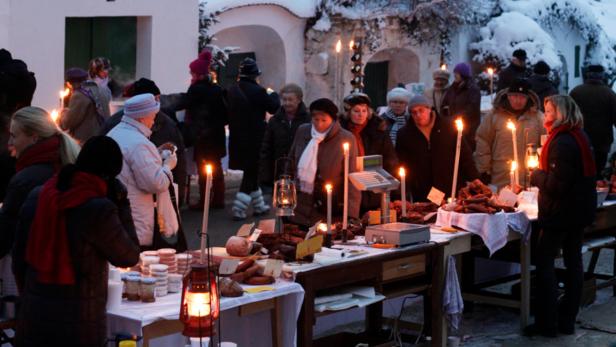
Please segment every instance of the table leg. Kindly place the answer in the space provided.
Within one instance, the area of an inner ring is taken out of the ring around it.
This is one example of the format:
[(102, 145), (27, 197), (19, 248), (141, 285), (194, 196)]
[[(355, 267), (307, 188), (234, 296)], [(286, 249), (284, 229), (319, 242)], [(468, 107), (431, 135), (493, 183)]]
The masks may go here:
[(282, 307), (281, 309), (282, 304), (280, 298), (275, 298), (274, 305), (273, 309), (270, 311), (272, 334), (272, 347), (283, 347), (282, 338), (282, 329), (283, 329), (281, 320), (282, 314)]
[(531, 275), (531, 261), (530, 242), (525, 242), (521, 238), (520, 243), (520, 265), (521, 269), (520, 278), (521, 284), (520, 321), (521, 329), (524, 329), (529, 323), (530, 317)]
[(432, 347), (442, 347), (446, 345), (447, 335), (447, 324), (446, 319), (443, 313), (443, 305), (442, 296), (445, 285), (446, 267), (446, 258), (444, 250), (444, 247), (437, 247), (432, 258), (433, 260), (431, 299), (432, 305), (431, 320), (432, 342)]
[(315, 322), (314, 309), (314, 305), (315, 293), (309, 281), (307, 281), (301, 284), (305, 292), (304, 299), (297, 324), (297, 347), (308, 347), (312, 346), (313, 330), (313, 326)]

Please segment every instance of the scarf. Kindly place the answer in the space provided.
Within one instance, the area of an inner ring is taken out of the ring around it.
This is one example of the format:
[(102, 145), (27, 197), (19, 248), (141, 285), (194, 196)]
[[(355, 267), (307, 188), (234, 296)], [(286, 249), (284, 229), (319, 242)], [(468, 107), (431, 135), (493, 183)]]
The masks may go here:
[(549, 146), (556, 136), (561, 133), (569, 133), (575, 140), (580, 150), (583, 165), (584, 175), (586, 177), (591, 177), (596, 175), (596, 169), (590, 144), (582, 129), (578, 127), (573, 127), (562, 125), (552, 129), (543, 147), (544, 148), (540, 160), (541, 169), (545, 171), (549, 171), (549, 165), (548, 161), (550, 148)]
[(55, 135), (37, 142), (22, 152), (22, 153), (16, 162), (16, 171), (18, 172), (27, 167), (37, 164), (49, 163), (53, 165), (56, 172), (61, 167), (60, 150), (60, 135)]
[(297, 168), (298, 172), (298, 176), (300, 183), (300, 191), (308, 194), (312, 194), (314, 190), (314, 184), (317, 168), (317, 161), (319, 145), (325, 138), (329, 132), (329, 128), (324, 134), (317, 131), (313, 125), (311, 128), (311, 139), (304, 150), (299, 160)]
[(107, 184), (103, 179), (95, 175), (83, 172), (76, 172), (72, 178), (71, 187), (64, 192), (57, 189), (58, 175), (52, 177), (43, 187), (39, 195), (35, 216), (31, 227), (26, 250), (26, 261), (36, 270), (39, 282), (47, 284), (70, 285), (75, 284), (75, 272), (73, 268), (66, 228), (66, 210), (76, 207), (93, 198), (107, 196)]
[(391, 125), (389, 133), (392, 142), (395, 146), (397, 134), (400, 129), (405, 126), (409, 117), (408, 112), (405, 111), (404, 115), (399, 116), (393, 113), (389, 107), (386, 112), (382, 115), (384, 119), (388, 121)]
[(358, 148), (358, 156), (363, 156), (365, 155), (365, 151), (361, 133), (365, 127), (366, 127), (369, 120), (367, 120), (362, 124), (356, 124), (349, 120), (348, 125), (348, 129), (354, 136), (355, 137)]

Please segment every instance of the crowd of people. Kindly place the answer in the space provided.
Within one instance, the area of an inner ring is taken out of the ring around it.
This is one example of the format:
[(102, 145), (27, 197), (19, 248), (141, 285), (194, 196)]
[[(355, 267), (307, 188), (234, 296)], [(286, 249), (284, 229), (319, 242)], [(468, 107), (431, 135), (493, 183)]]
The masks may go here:
[[(291, 83), (275, 92), (259, 85), (260, 70), (254, 58), (241, 61), (237, 82), (226, 90), (215, 82), (211, 52), (205, 49), (189, 66), (192, 84), (174, 105), (161, 105), (161, 92), (155, 82), (142, 77), (124, 89), (124, 108), (111, 116), (109, 105), (112, 96), (111, 63), (107, 58), (94, 58), (88, 69), (68, 68), (65, 81), (70, 92), (57, 123), (46, 110), (30, 105), (36, 86), (35, 74), (6, 50), (0, 50), (0, 199), (0, 258), (12, 253), (13, 269), (21, 296), (20, 321), (15, 337), (19, 346), (43, 346), (45, 338), (70, 336), (82, 345), (100, 345), (105, 338), (104, 313), (108, 262), (123, 267), (135, 265), (140, 251), (171, 246), (181, 251), (187, 248), (179, 219), (179, 207), (187, 187), (187, 161), (194, 161), (199, 173), (200, 199), (189, 207), (195, 210), (204, 208), (205, 163), (213, 164), (214, 174), (211, 208), (225, 208), (225, 185), (221, 159), (229, 154), (229, 168), (243, 171), (241, 184), (232, 204), (232, 219), (241, 220), (271, 211), (261, 187), (273, 184), (277, 178), (276, 161), (285, 157), (292, 165), (288, 170), (298, 184), (298, 204), (291, 222), (308, 227), (326, 215), (325, 183), (333, 184), (333, 214), (342, 215), (344, 170), (343, 143), (349, 143), (349, 162), (366, 155), (382, 155), (383, 168), (394, 175), (400, 165), (407, 169), (406, 183), (413, 201), (426, 201), (432, 187), (450, 195), (457, 138), (453, 120), (461, 116), (465, 125), (462, 144), (458, 185), (477, 178), (500, 189), (507, 185), (514, 151), (508, 121), (517, 126), (517, 153), (525, 153), (526, 146), (543, 147), (540, 168), (532, 172), (530, 183), (539, 188), (540, 255), (538, 273), (541, 310), (528, 332), (553, 336), (558, 331), (571, 334), (581, 295), (581, 233), (594, 217), (595, 183), (606, 163), (616, 119), (616, 95), (605, 83), (605, 70), (596, 64), (586, 68), (584, 84), (573, 89), (571, 96), (559, 95), (549, 77), (550, 67), (540, 60), (529, 73), (524, 50), (514, 51), (511, 64), (500, 73), (491, 111), (481, 116), (481, 94), (468, 63), (459, 63), (453, 70), (453, 82), (448, 70), (433, 71), (434, 85), (417, 95), (400, 86), (387, 92), (387, 105), (377, 114), (377, 105), (364, 93), (354, 93), (339, 101), (321, 97), (305, 106), (302, 87)], [(380, 206), (380, 197), (349, 186), (348, 216), (356, 218)], [(557, 310), (554, 259), (562, 247), (568, 272), (565, 299)], [(177, 110), (186, 110), (183, 123), (175, 115)], [(187, 158), (185, 149), (192, 147), (193, 158)], [(54, 320), (58, 312), (63, 312), (63, 321)], [(524, 165), (520, 165), (520, 177), (526, 177)]]

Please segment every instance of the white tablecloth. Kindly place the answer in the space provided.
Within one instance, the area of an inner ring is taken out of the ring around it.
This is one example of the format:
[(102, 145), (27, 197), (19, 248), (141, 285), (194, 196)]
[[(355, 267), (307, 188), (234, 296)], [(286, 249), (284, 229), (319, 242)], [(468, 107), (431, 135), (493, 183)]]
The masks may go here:
[[(269, 312), (264, 312), (242, 317), (238, 316), (238, 307), (243, 305), (273, 298), (280, 297), (282, 306), (281, 328), (283, 333), (283, 346), (295, 346), (297, 321), (304, 296), (304, 291), (300, 284), (278, 280), (273, 286), (276, 290), (250, 294), (244, 293), (243, 297), (233, 298), (221, 298), (220, 328), (222, 332), (222, 341), (231, 341), (236, 343), (240, 346), (271, 346), (271, 325)], [(162, 319), (173, 320), (178, 319), (180, 306), (181, 294), (177, 293), (158, 298), (156, 302), (152, 303), (131, 302), (124, 300), (119, 309), (107, 311), (109, 336), (124, 331), (142, 336), (142, 327)], [(152, 340), (151, 346), (184, 346), (186, 339), (180, 333)]]

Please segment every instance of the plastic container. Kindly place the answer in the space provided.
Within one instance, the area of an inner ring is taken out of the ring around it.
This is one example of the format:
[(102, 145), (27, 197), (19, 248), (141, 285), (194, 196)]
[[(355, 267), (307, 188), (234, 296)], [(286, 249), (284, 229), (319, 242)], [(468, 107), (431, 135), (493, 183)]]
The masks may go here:
[(141, 278), (140, 291), (140, 295), (141, 301), (147, 303), (151, 302), (155, 302), (155, 295), (156, 279), (149, 277), (145, 277), (147, 278)]
[(128, 276), (126, 279), (126, 296), (129, 301), (139, 301), (140, 299), (140, 293), (139, 295), (141, 278), (140, 276)]

